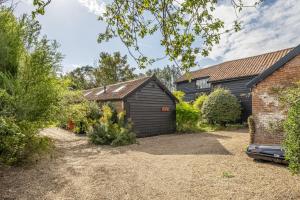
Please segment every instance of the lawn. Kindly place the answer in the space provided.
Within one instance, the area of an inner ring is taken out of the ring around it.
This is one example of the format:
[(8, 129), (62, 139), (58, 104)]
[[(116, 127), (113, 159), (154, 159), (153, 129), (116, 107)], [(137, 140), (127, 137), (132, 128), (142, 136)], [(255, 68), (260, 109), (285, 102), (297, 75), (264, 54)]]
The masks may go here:
[(248, 134), (246, 130), (230, 131), (220, 131), (213, 133), (183, 134), (179, 135), (174, 134), (138, 139), (139, 144), (115, 148), (103, 146), (95, 146), (87, 143), (86, 137), (79, 137), (59, 129), (47, 129), (42, 133), (54, 138), (57, 146), (52, 158), (47, 158), (33, 166), (8, 168), (0, 168), (0, 198), (5, 199), (111, 199), (224, 199), (300, 199), (300, 177), (291, 175), (285, 166), (264, 162), (255, 162), (246, 156), (244, 152), (248, 141)]

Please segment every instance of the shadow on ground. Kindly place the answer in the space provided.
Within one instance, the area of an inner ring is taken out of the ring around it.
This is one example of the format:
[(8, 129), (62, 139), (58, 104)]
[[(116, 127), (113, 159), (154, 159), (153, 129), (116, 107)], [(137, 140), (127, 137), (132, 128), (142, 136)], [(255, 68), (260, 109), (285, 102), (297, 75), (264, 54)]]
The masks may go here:
[[(156, 136), (144, 138), (139, 138), (137, 144), (127, 146), (115, 147), (106, 146), (102, 145), (100, 146), (89, 144), (86, 142), (80, 142), (75, 145), (71, 145), (64, 148), (71, 151), (81, 157), (85, 157), (94, 156), (102, 151), (103, 152), (114, 154), (122, 154), (131, 151), (142, 152), (154, 155), (201, 155), (205, 154), (226, 155), (232, 155), (220, 142), (219, 140), (226, 140), (231, 139), (231, 137), (208, 133), (197, 133), (193, 134), (173, 134)], [(73, 142), (67, 141), (71, 144)], [(79, 138), (82, 140), (82, 136)]]
[(194, 155), (209, 154), (228, 155), (232, 154), (220, 143), (219, 139), (225, 140), (232, 138), (230, 137), (207, 133), (199, 133), (195, 134), (186, 134), (178, 135), (180, 134), (164, 135), (147, 138), (142, 138), (138, 140), (138, 144), (132, 145), (128, 147), (129, 150), (143, 152), (155, 155)]

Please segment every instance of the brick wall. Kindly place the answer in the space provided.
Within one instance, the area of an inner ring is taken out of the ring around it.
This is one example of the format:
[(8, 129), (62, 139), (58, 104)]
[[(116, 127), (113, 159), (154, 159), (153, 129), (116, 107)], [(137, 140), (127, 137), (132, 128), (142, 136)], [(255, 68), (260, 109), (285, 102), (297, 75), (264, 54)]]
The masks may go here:
[(255, 126), (254, 143), (259, 144), (281, 144), (284, 137), (283, 131), (270, 131), (270, 124), (278, 124), (278, 122), (284, 120), (286, 115), (286, 111), (281, 108), (279, 104), (278, 100), (275, 94), (273, 94), (272, 89), (278, 87), (282, 88), (286, 87), (292, 83), (300, 80), (300, 55), (299, 55), (287, 63), (252, 89), (252, 110)]

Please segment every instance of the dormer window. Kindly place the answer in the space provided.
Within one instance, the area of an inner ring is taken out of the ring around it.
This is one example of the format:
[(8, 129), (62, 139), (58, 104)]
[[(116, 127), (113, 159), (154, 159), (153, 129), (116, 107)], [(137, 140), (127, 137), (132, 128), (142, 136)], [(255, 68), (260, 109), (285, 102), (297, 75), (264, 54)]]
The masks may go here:
[(209, 79), (208, 78), (204, 79), (196, 80), (196, 85), (197, 89), (206, 89), (211, 87), (211, 84), (209, 83), (208, 82)]

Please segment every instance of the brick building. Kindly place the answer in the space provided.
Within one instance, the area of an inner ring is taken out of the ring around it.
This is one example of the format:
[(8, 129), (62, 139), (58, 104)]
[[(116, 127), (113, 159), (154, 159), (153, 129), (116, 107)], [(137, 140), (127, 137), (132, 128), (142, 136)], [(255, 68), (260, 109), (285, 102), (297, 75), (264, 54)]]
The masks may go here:
[(283, 140), (284, 135), (282, 131), (273, 131), (277, 129), (270, 129), (270, 126), (278, 125), (280, 121), (284, 120), (286, 116), (286, 111), (280, 107), (278, 99), (274, 93), (274, 88), (283, 88), (288, 86), (295, 82), (300, 81), (300, 45), (293, 49), (286, 55), (280, 59), (274, 64), (269, 68), (264, 71), (258, 76), (248, 83), (248, 87), (250, 87), (252, 92), (252, 113), (254, 121), (255, 131), (251, 143), (258, 144), (281, 144)]
[(264, 71), (274, 65), (278, 61), (289, 53), (293, 48), (287, 48), (289, 49), (284, 49), (273, 52), (266, 53), (259, 55), (229, 61), (198, 70), (194, 71), (189, 74), (185, 74), (176, 81), (177, 90), (183, 91), (186, 94), (184, 98), (185, 101), (192, 101), (196, 98), (203, 93), (209, 93), (216, 88), (221, 87), (230, 90), (232, 94), (236, 96), (239, 100), (241, 104), (242, 109), (242, 113), (241, 120), (245, 122), (252, 112), (252, 107), (251, 92), (247, 85), (249, 82), (258, 76)]

